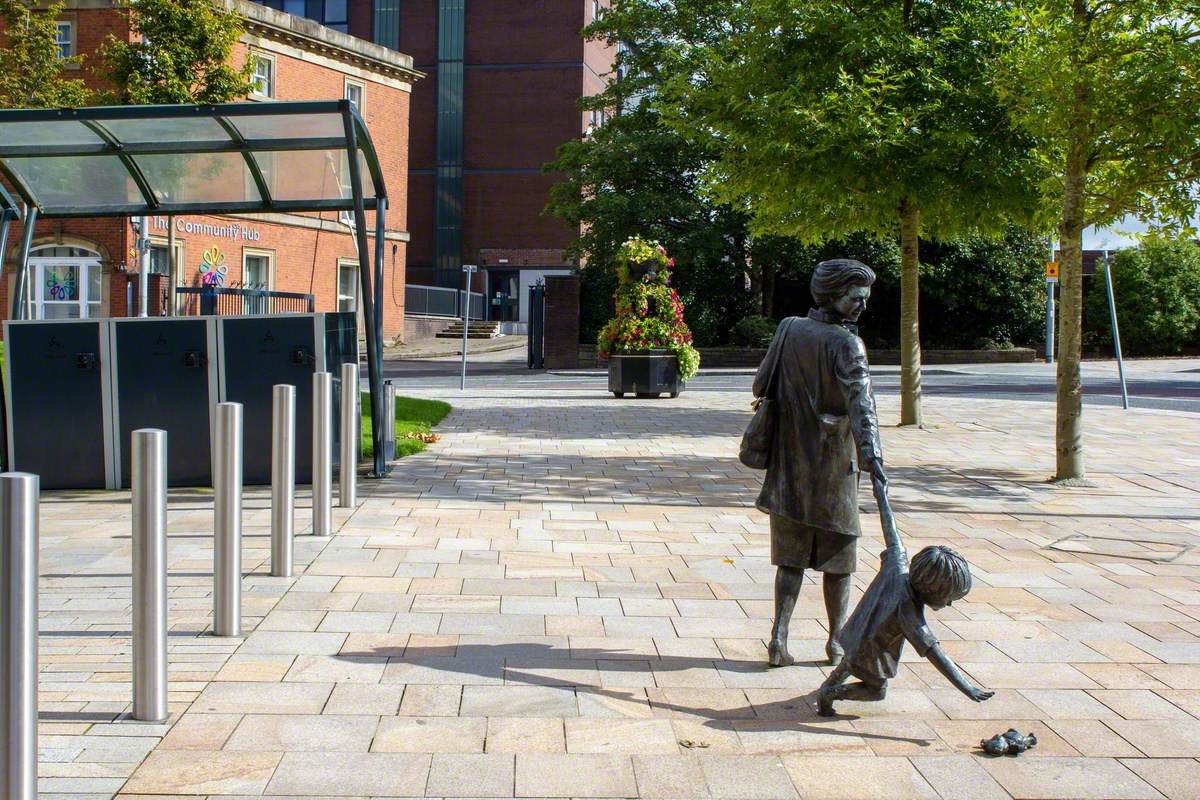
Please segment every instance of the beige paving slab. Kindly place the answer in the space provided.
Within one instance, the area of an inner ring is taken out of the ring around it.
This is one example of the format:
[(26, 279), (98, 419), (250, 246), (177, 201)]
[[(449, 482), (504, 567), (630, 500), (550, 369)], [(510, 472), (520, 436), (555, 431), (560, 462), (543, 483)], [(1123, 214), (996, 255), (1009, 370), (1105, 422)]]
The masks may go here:
[(963, 755), (937, 756), (911, 756), (910, 761), (937, 794), (944, 800), (1009, 800), (1009, 796), (982, 766), (979, 758)]
[(270, 683), (248, 682), (222, 682), (210, 684), (201, 692), (192, 709), (204, 713), (306, 714), (320, 714), (334, 686), (328, 683)]
[(400, 716), (382, 718), (370, 749), (375, 752), (442, 753), (483, 753), (488, 721), (480, 717), (411, 717)]
[(1136, 747), (1146, 756), (1170, 758), (1181, 757), (1200, 757), (1200, 720), (1111, 720), (1106, 723), (1117, 733)]
[(515, 777), (515, 756), (511, 754), (484, 753), (438, 753), (433, 756), (425, 794), (432, 797), (469, 797), (474, 798), (497, 797), (513, 797)]
[(492, 717), (487, 720), (486, 751), (498, 753), (562, 753), (566, 751), (564, 720), (560, 718)]
[(1200, 762), (1193, 759), (1158, 759), (1130, 758), (1121, 760), (1122, 764), (1135, 773), (1169, 800), (1191, 800), (1196, 797), (1200, 786)]
[(123, 787), (127, 794), (160, 794), (169, 796), (184, 795), (232, 794), (261, 795), (283, 757), (277, 752), (240, 752), (180, 750), (151, 753)]
[(572, 797), (603, 798), (636, 796), (637, 791), (632, 762), (628, 756), (590, 754), (551, 754), (547, 753), (527, 754), (518, 753), (515, 758), (515, 797)]
[(801, 798), (816, 800), (939, 800), (939, 795), (918, 770), (906, 758), (886, 757), (836, 757), (788, 755), (782, 757), (783, 763)]
[(988, 760), (983, 762), (983, 766), (1001, 786), (1016, 800), (1055, 800), (1068, 798), (1082, 800), (1156, 800), (1162, 796), (1149, 784), (1115, 759), (1091, 758), (1037, 757), (1039, 758)]
[(333, 753), (308, 752), (284, 754), (265, 792), (269, 795), (359, 795), (373, 797), (424, 797), (431, 757), (427, 754), (392, 753)]
[(365, 752), (371, 747), (379, 717), (360, 715), (275, 715), (246, 715), (226, 743), (224, 749), (232, 751), (245, 751), (268, 750), (284, 752)]

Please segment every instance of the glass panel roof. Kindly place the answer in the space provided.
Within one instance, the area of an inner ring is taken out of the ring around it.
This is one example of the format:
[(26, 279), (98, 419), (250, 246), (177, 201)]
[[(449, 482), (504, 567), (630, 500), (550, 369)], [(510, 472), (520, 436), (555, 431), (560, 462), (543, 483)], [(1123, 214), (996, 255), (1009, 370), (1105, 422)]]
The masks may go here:
[(13, 188), (14, 199), (37, 207), (43, 217), (130, 216), (143, 214), (352, 209), (354, 205), (348, 158), (351, 128), (357, 141), (363, 208), (373, 208), (386, 193), (380, 181), (382, 172), (365, 124), (346, 100), (319, 101), (61, 109), (0, 109), (0, 173)]
[[(311, 150), (307, 151), (282, 151), (256, 152), (254, 156), (267, 183), (271, 196), (278, 200), (291, 201), (313, 196), (335, 198), (348, 200), (352, 198), (348, 158), (345, 150)], [(364, 195), (374, 196), (373, 181), (360, 151), (360, 172), (362, 179)]]
[(261, 201), (261, 196), (247, 170), (243, 156), (239, 153), (220, 152), (192, 154), (161, 154), (137, 156), (134, 160), (145, 176), (160, 202), (171, 204), (186, 203), (216, 203), (225, 201), (239, 203)]
[(230, 119), (242, 136), (248, 140), (265, 139), (332, 138), (345, 139), (344, 122), (340, 114), (313, 114), (300, 119), (270, 115), (238, 116)]
[(118, 140), (126, 144), (161, 142), (231, 142), (230, 134), (215, 120), (209, 117), (199, 118), (120, 120), (108, 120), (103, 123), (104, 128)]
[(4, 126), (3, 142), (8, 145), (99, 145), (103, 140), (94, 132), (78, 122), (62, 120), (51, 120), (42, 122), (15, 122)]
[(142, 202), (138, 188), (117, 156), (63, 156), (52, 158), (5, 158), (6, 165), (24, 183), (32, 188), (43, 208), (67, 207), (85, 200), (88, 204), (100, 207), (125, 206)]

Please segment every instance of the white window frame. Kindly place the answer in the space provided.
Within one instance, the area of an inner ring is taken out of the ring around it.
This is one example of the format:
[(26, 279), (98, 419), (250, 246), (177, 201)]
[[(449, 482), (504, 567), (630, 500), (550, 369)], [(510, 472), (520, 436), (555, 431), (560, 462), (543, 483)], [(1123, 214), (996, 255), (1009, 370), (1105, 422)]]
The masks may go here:
[(366, 85), (362, 82), (346, 78), (344, 81), (344, 90), (343, 95), (345, 99), (350, 100), (350, 91), (352, 87), (357, 89), (359, 93), (359, 99), (355, 106), (360, 116), (365, 116)]
[(356, 320), (356, 327), (360, 332), (365, 329), (363, 312), (361, 278), (360, 272), (361, 264), (357, 258), (345, 257), (338, 257), (337, 262), (337, 268), (335, 272), (335, 309), (340, 311), (341, 299), (346, 296), (340, 292), (341, 287), (340, 278), (343, 265), (354, 269), (354, 281), (353, 279)]
[[(28, 262), (30, 269), (30, 278), (33, 282), (32, 291), (33, 319), (44, 319), (44, 311), (47, 301), (52, 305), (78, 304), (79, 310), (79, 319), (94, 319), (89, 313), (89, 303), (98, 303), (97, 317), (103, 314), (103, 278), (101, 285), (101, 296), (96, 298), (90, 297), (90, 277), (89, 273), (90, 269), (102, 270), (100, 255), (93, 250), (93, 255), (77, 256), (37, 256), (38, 249), (49, 249), (55, 245), (41, 245), (30, 252)], [(72, 267), (77, 268), (78, 299), (69, 301), (46, 300), (45, 268), (57, 266)], [(87, 249), (77, 245), (68, 245)]]
[[(176, 238), (175, 242), (174, 263), (176, 275), (176, 285), (182, 285), (182, 277), (184, 272), (185, 258), (185, 241), (181, 239)], [(150, 240), (151, 246), (161, 247), (165, 249), (169, 246), (169, 240), (165, 237), (151, 236)]]
[[(73, 20), (66, 20), (60, 19), (56, 21), (56, 43), (59, 48), (59, 58), (71, 58), (75, 56), (77, 51), (76, 40), (76, 27)], [(65, 43), (69, 51), (65, 55), (61, 52), (64, 44), (59, 35), (65, 27), (67, 31), (67, 40)]]
[(601, 11), (603, 7), (601, 1), (602, 0), (592, 0), (592, 21), (595, 21), (599, 19)]
[[(254, 88), (251, 93), (251, 98), (270, 99), (275, 99), (278, 78), (276, 57), (260, 51), (250, 50), (250, 57), (254, 59), (254, 66), (251, 76)], [(261, 83), (259, 79), (259, 64), (263, 62), (269, 63), (269, 73), (265, 92), (260, 90)]]
[(266, 258), (268, 278), (265, 289), (271, 292), (275, 287), (275, 250), (248, 248), (243, 248), (242, 257), (242, 285), (246, 288), (259, 289), (264, 287), (250, 285), (246, 280), (248, 271), (247, 264), (249, 258)]

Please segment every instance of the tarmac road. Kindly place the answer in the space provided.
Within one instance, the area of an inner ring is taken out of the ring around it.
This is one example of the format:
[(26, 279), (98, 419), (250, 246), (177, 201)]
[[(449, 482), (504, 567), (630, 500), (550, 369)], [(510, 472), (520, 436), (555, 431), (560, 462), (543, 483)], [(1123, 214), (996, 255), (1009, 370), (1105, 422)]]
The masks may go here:
[[(1023, 364), (957, 365), (927, 367), (923, 372), (923, 387), (926, 394), (1036, 402), (1054, 401), (1055, 365), (1040, 363)], [(1126, 361), (1127, 383), (1131, 406), (1200, 413), (1200, 359), (1142, 359)], [(468, 387), (508, 387), (536, 392), (539, 387), (607, 391), (606, 374), (603, 370), (535, 371), (527, 369), (523, 350), (468, 356)], [(384, 376), (395, 380), (401, 393), (406, 388), (459, 390), (459, 358), (413, 360), (387, 360)], [(1083, 366), (1085, 404), (1120, 406), (1121, 394), (1116, 361), (1088, 361)], [(689, 388), (710, 391), (749, 392), (754, 370), (736, 369), (703, 369), (689, 384)], [(872, 369), (876, 390), (880, 395), (899, 392), (898, 367), (882, 366)]]

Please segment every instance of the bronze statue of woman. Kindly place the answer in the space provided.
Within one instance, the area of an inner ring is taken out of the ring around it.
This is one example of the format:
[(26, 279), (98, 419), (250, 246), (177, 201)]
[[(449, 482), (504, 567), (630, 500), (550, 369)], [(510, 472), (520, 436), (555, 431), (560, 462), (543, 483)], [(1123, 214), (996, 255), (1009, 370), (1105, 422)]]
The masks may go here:
[(840, 663), (844, 654), (837, 637), (847, 615), (860, 531), (857, 496), (860, 467), (885, 480), (877, 417), (865, 348), (853, 325), (866, 308), (876, 274), (865, 264), (848, 258), (820, 262), (811, 280), (811, 291), (817, 306), (804, 317), (792, 317), (781, 322), (752, 386), (756, 398), (771, 392), (778, 409), (764, 483), (756, 505), (770, 516), (771, 561), (777, 568), (774, 592), (775, 618), (767, 654), (771, 666), (784, 666), (795, 663), (787, 648), (788, 628), (806, 568), (823, 573), (823, 592), (830, 630), (825, 652), (833, 666)]

